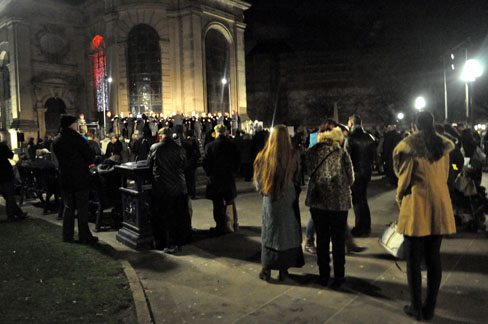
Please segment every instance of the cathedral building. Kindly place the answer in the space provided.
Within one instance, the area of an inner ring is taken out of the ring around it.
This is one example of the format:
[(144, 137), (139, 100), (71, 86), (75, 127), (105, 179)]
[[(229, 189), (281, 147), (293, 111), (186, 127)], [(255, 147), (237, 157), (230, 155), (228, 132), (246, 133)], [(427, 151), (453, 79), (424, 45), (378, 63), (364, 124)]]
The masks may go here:
[(61, 113), (77, 115), (83, 113), (87, 122), (103, 123), (104, 112), (109, 111), (114, 115), (140, 114), (153, 112), (169, 115), (174, 112), (189, 113), (237, 112), (243, 117), (247, 116), (244, 40), (244, 12), (251, 4), (238, 0), (0, 0), (0, 133), (14, 148), (29, 137), (42, 137), (56, 134)]

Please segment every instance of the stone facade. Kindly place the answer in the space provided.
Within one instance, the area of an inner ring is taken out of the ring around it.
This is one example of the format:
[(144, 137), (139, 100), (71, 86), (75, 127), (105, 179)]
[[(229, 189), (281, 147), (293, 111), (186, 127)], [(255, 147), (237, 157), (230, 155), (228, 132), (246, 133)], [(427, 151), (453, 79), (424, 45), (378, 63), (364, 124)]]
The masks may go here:
[[(46, 116), (54, 117), (58, 113), (84, 114), (87, 121), (91, 123), (100, 119), (100, 105), (114, 114), (128, 113), (130, 109), (129, 88), (128, 38), (134, 27), (142, 25), (148, 26), (156, 32), (159, 40), (161, 76), (160, 99), (161, 112), (166, 115), (178, 111), (186, 113), (197, 112), (207, 112), (205, 37), (209, 30), (218, 30), (228, 42), (229, 107), (224, 107), (228, 111), (236, 111), (242, 116), (247, 116), (244, 41), (245, 27), (243, 13), (251, 5), (240, 0), (3, 0), (0, 3), (0, 65), (3, 78), (0, 78), (0, 131), (13, 147), (17, 147), (17, 133), (22, 132), (27, 137), (42, 137), (52, 133), (52, 121), (46, 120)], [(110, 78), (111, 83), (105, 82), (98, 93), (92, 58), (94, 54), (91, 45), (96, 36), (103, 38), (105, 59), (103, 83)], [(47, 101), (53, 98), (62, 103), (58, 110), (48, 112)], [(100, 101), (100, 93), (105, 97)]]

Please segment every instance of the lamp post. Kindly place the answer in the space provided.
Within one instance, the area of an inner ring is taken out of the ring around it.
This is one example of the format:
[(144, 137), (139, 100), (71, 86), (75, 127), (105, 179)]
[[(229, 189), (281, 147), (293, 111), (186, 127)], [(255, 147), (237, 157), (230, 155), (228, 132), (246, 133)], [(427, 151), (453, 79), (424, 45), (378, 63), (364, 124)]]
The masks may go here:
[(483, 74), (483, 68), (479, 61), (474, 59), (468, 59), (464, 65), (463, 70), (461, 74), (461, 79), (465, 82), (466, 94), (466, 122), (469, 122), (469, 118), (473, 116), (473, 111), (470, 115), (470, 106), (473, 110), (472, 103), (472, 99), (470, 98), (468, 82), (471, 87), (471, 91), (473, 91), (473, 84), (475, 80)]
[(228, 82), (227, 77), (226, 79), (225, 75), (224, 75), (221, 80), (222, 87), (220, 103), (220, 109), (221, 111), (225, 111), (224, 106), (224, 95), (226, 87), (226, 86)]
[(103, 128), (104, 126), (103, 134), (107, 133), (106, 132), (106, 123), (107, 123), (106, 119), (107, 119), (106, 115), (109, 97), (108, 94), (109, 91), (108, 90), (109, 85), (111, 84), (113, 80), (112, 77), (108, 76), (109, 77), (105, 76), (104, 80), (103, 91), (103, 114), (104, 118), (103, 121), (104, 123)]

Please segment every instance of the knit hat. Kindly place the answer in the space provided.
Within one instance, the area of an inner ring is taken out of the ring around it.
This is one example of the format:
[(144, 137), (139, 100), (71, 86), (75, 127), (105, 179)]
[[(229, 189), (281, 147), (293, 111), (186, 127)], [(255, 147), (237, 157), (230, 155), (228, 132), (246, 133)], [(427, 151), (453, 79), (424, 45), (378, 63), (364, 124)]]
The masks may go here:
[(71, 115), (66, 114), (62, 114), (60, 120), (60, 127), (63, 128), (67, 128), (71, 125), (77, 121), (77, 118)]
[(219, 124), (214, 127), (215, 132), (220, 135), (225, 134), (227, 130), (226, 126), (221, 124)]

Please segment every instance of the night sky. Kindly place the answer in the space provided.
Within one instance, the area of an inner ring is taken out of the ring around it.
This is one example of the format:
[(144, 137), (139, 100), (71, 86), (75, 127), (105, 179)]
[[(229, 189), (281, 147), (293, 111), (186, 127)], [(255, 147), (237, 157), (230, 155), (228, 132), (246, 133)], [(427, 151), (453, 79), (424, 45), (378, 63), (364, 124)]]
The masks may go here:
[(254, 5), (245, 14), (248, 25), (247, 39), (257, 41), (276, 38), (284, 39), (297, 48), (319, 48), (332, 49), (349, 48), (364, 49), (369, 47), (414, 44), (422, 48), (428, 48), (429, 45), (451, 47), (467, 37), (477, 40), (486, 37), (488, 30), (488, 0), (430, 0), (426, 1), (410, 0), (340, 0), (255, 0), (250, 2)]
[[(450, 49), (465, 41), (470, 58), (475, 57), (488, 62), (488, 1), (482, 0), (339, 0), (250, 0), (253, 5), (245, 14), (245, 20), (247, 24), (246, 37), (246, 50), (248, 54), (257, 46), (268, 43), (278, 43), (288, 47), (293, 51), (344, 51), (352, 53), (357, 57), (357, 65), (364, 66), (365, 74), (376, 73), (378, 78), (383, 78), (387, 81), (394, 78), (396, 83), (405, 85), (404, 91), (407, 97), (421, 91), (430, 81), (430, 87), (437, 91), (437, 96), (443, 99), (442, 86), (443, 57), (450, 53)], [(488, 90), (488, 79), (485, 74), (477, 83), (475, 103), (485, 108), (488, 119)], [(458, 87), (459, 76), (453, 73), (448, 75), (448, 82), (453, 88), (449, 100), (454, 100), (454, 105), (462, 105), (464, 87)], [(441, 84), (432, 85), (432, 79)]]

